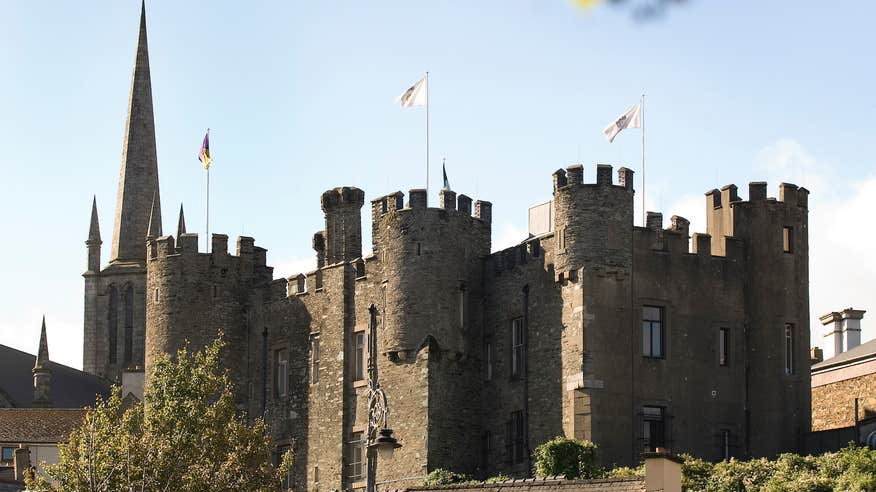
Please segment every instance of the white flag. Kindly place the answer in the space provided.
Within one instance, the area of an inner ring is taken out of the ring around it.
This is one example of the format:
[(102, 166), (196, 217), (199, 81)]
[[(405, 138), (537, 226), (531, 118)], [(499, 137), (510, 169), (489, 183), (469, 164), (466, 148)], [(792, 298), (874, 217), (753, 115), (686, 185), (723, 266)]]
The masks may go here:
[(427, 86), (426, 79), (425, 77), (403, 92), (396, 100), (396, 102), (401, 104), (401, 106), (405, 108), (415, 106), (422, 106), (427, 104)]
[(641, 101), (640, 101), (624, 114), (615, 121), (611, 123), (605, 128), (603, 132), (610, 143), (611, 143), (620, 131), (627, 128), (641, 128)]

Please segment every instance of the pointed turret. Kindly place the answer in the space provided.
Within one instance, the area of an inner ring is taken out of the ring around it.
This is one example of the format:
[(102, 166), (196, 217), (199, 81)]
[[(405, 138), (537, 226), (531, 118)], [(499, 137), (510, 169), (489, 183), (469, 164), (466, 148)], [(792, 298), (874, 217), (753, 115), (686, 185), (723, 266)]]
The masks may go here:
[(96, 195), (93, 200), (88, 238), (85, 243), (88, 251), (87, 268), (87, 273), (97, 273), (100, 269), (101, 248), (102, 242), (100, 234), (98, 216), (96, 204)]
[(163, 235), (160, 215), (160, 211), (157, 192), (153, 197), (152, 205), (150, 209), (148, 228), (146, 234), (146, 240), (154, 239)]
[(49, 361), (49, 357), (46, 330), (45, 316), (43, 316), (41, 332), (38, 352), (33, 370), (33, 381), (34, 391), (33, 404), (36, 406), (51, 406), (50, 392), (51, 386), (51, 370), (48, 365)]
[(186, 233), (185, 219), (184, 218), (183, 204), (181, 203), (180, 207), (178, 223), (177, 232), (177, 240), (184, 234)]
[(151, 206), (154, 196), (154, 211), (160, 221), (161, 217), (156, 144), (146, 26), (145, 1), (141, 7), (139, 38), (132, 78), (123, 148), (112, 243), (111, 263), (122, 261), (146, 261), (146, 246), (143, 240), (147, 233), (150, 223)]

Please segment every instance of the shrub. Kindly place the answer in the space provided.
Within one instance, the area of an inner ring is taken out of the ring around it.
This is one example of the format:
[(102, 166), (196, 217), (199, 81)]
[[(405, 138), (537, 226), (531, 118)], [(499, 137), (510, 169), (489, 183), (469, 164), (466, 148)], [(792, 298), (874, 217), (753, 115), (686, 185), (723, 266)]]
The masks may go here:
[(572, 439), (561, 437), (557, 437), (552, 440), (542, 444), (534, 450), (536, 476), (550, 476), (561, 475), (568, 479), (585, 479), (601, 477), (604, 473), (597, 463), (597, 445), (589, 441)]
[(462, 474), (439, 468), (429, 473), (424, 481), (424, 486), (437, 486), (455, 484), (472, 481), (472, 477), (470, 475)]

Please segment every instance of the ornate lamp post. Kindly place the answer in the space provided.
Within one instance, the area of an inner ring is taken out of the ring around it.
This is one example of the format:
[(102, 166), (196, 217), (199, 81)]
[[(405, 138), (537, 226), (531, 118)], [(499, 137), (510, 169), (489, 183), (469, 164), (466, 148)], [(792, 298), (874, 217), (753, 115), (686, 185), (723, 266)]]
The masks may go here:
[(377, 455), (385, 459), (391, 457), (395, 449), (402, 446), (392, 436), (392, 430), (387, 426), (388, 414), (387, 398), (384, 391), (379, 387), (377, 364), (377, 307), (372, 304), (369, 308), (370, 318), (368, 344), (368, 369), (369, 397), (368, 401), (369, 409), (367, 427), (367, 473), (366, 492), (376, 492), (376, 481)]

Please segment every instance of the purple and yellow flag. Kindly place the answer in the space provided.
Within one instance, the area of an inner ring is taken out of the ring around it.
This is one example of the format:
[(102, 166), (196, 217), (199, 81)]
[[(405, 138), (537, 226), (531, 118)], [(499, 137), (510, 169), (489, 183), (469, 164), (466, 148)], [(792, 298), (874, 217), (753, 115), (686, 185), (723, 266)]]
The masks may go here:
[(208, 129), (199, 152), (198, 157), (205, 167), (208, 171), (212, 160), (209, 147), (209, 129)]

